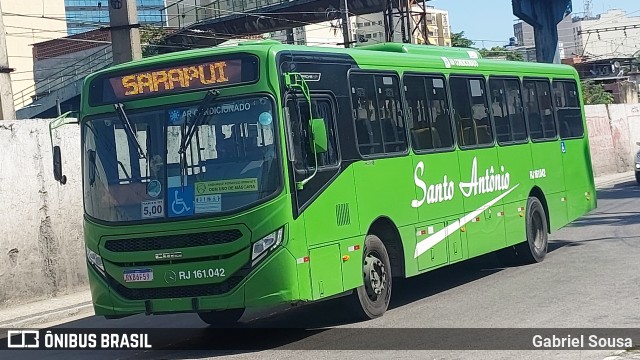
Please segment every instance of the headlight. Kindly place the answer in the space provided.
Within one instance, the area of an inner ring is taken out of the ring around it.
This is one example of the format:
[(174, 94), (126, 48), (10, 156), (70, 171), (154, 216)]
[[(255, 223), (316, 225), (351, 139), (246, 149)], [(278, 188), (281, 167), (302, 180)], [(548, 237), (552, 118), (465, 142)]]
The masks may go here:
[(252, 266), (264, 257), (270, 249), (274, 248), (279, 245), (282, 241), (283, 231), (283, 227), (264, 237), (258, 241), (253, 244), (252, 251)]
[(87, 247), (86, 248), (86, 255), (89, 262), (91, 264), (104, 275), (105, 272), (103, 262), (101, 256), (91, 250)]

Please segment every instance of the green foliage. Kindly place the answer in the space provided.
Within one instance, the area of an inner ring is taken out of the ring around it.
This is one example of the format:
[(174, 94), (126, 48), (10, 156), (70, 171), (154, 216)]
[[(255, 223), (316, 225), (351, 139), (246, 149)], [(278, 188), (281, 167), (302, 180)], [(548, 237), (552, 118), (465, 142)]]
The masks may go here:
[[(515, 51), (510, 50), (506, 50), (501, 47), (497, 46), (490, 49), (480, 49), (479, 51), (482, 56), (488, 58), (496, 57), (505, 58), (511, 61), (524, 61), (522, 53)], [(452, 33), (451, 37), (451, 41), (452, 47), (457, 47), (474, 48), (475, 43), (471, 40), (465, 37), (464, 31), (460, 31), (462, 32)]]
[(474, 43), (474, 42), (468, 39), (464, 36), (464, 31), (459, 32), (451, 34), (451, 43), (452, 47), (462, 47), (469, 48), (473, 47)]
[(161, 44), (164, 38), (167, 34), (166, 30), (160, 27), (155, 26), (145, 25), (140, 28), (140, 39), (142, 46), (142, 53), (143, 57), (147, 57), (159, 54), (158, 47), (153, 45), (157, 45)]
[(511, 50), (507, 50), (501, 47), (497, 46), (488, 49), (480, 49), (479, 51), (483, 58), (505, 58), (510, 61), (524, 61), (524, 57), (523, 57), (522, 53), (515, 51)]
[(588, 80), (581, 81), (582, 87), (583, 100), (585, 105), (608, 104), (612, 104), (614, 100), (613, 95), (605, 90), (603, 84), (598, 84)]

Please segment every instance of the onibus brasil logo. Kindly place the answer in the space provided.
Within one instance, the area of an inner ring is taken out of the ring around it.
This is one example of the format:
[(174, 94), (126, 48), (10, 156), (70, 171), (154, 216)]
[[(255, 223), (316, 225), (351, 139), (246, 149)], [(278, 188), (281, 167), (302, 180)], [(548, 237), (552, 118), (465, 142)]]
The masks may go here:
[[(491, 193), (499, 193), (497, 197), (488, 202), (477, 209), (465, 215), (452, 223), (443, 229), (418, 242), (414, 255), (416, 258), (446, 238), (446, 234), (450, 234), (459, 229), (487, 209), (495, 204), (514, 190), (520, 184), (517, 184), (510, 188), (510, 176), (509, 172), (505, 172), (504, 166), (501, 166), (498, 173), (492, 165), (484, 171), (484, 175), (478, 175), (478, 166), (477, 156), (472, 160), (471, 179), (467, 182), (460, 182), (458, 185), (459, 189), (463, 196), (467, 198), (477, 195)], [(411, 207), (418, 208), (426, 203), (429, 204), (451, 201), (455, 195), (455, 186), (454, 182), (449, 180), (447, 175), (443, 175), (443, 182), (436, 184), (428, 184), (422, 180), (425, 170), (424, 162), (420, 161), (417, 165), (414, 171), (414, 185), (422, 190), (422, 197), (411, 201)]]

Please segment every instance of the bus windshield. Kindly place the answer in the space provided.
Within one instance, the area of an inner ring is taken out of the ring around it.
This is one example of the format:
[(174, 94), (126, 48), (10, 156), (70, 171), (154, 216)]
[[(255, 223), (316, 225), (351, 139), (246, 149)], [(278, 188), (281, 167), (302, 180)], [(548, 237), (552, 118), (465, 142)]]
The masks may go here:
[(231, 100), (217, 99), (204, 109), (204, 114), (182, 155), (179, 150), (182, 139), (197, 116), (199, 104), (194, 103), (142, 110), (125, 110), (129, 122), (121, 121), (116, 113), (88, 119), (83, 126), (84, 176), (85, 210), (89, 216), (102, 221), (117, 222), (219, 215), (253, 205), (272, 195), (280, 188), (281, 178), (278, 165), (272, 100), (265, 96), (253, 96)]

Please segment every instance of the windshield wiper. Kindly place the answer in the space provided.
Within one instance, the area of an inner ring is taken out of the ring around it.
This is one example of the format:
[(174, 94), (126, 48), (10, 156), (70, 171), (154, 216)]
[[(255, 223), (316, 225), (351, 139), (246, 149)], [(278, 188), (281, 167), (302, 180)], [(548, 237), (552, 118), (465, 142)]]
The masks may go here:
[(190, 145), (193, 136), (201, 124), (205, 117), (206, 111), (209, 106), (212, 102), (220, 93), (216, 90), (209, 90), (203, 100), (200, 104), (198, 109), (196, 113), (196, 118), (190, 123), (192, 124), (187, 124), (187, 130), (182, 138), (180, 147), (178, 153), (182, 156), (186, 151), (186, 150)]
[(121, 103), (115, 103), (114, 106), (119, 119), (129, 139), (136, 144), (138, 153), (139, 159), (146, 159), (143, 148), (139, 142), (135, 133), (133, 127), (124, 110), (124, 105)]
[(186, 149), (190, 146), (193, 135), (197, 132), (199, 127), (205, 118), (206, 111), (215, 98), (221, 94), (216, 90), (209, 90), (200, 104), (196, 113), (195, 119), (189, 124), (188, 119), (184, 119), (187, 126), (187, 131), (183, 134), (178, 152), (180, 160), (180, 179), (181, 187), (184, 187), (184, 182), (187, 171)]

